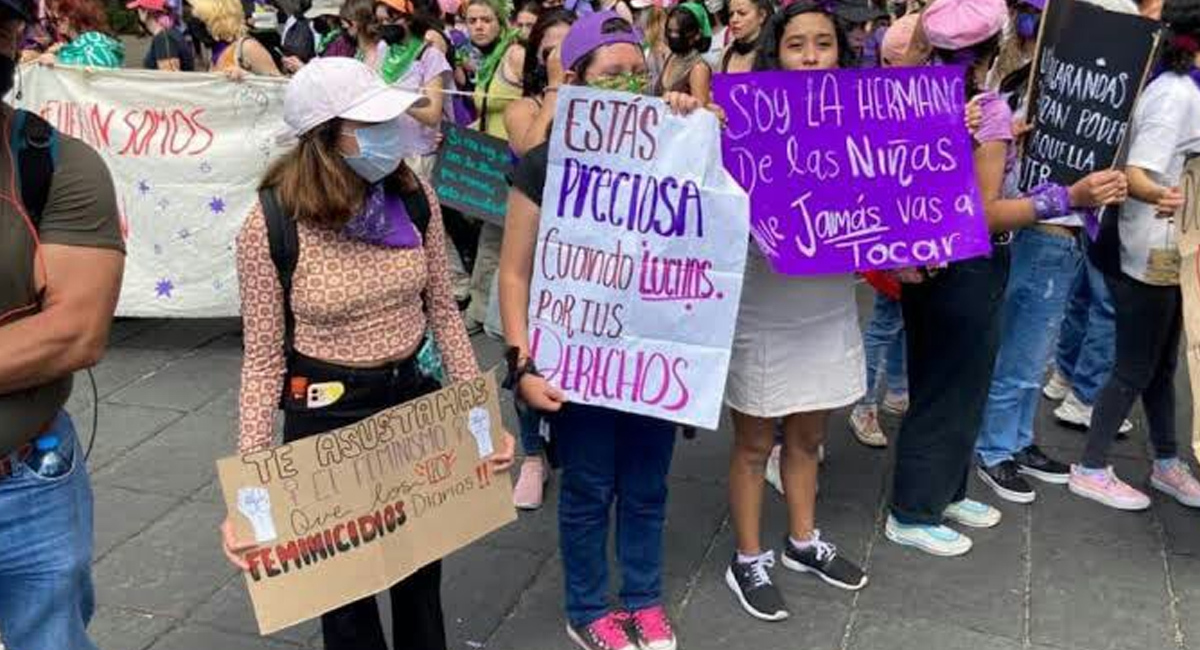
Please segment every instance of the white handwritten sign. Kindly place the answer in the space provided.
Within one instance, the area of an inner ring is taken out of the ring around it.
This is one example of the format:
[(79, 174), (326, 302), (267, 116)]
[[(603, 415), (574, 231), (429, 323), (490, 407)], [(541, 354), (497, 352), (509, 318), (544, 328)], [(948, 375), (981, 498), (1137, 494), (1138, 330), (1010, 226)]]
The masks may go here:
[(573, 400), (713, 429), (718, 424), (741, 290), (749, 233), (749, 199), (722, 167), (718, 121), (704, 109), (685, 118), (673, 115), (660, 99), (573, 87), (560, 89), (550, 151), (530, 301), (531, 348), (536, 362), (549, 381)]

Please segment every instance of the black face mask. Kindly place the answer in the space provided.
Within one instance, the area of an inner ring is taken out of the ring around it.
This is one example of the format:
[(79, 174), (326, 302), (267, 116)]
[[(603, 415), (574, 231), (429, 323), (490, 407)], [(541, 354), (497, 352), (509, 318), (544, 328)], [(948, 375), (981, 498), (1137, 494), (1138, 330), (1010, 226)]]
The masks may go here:
[(17, 65), (15, 59), (6, 55), (0, 54), (0, 96), (7, 95), (14, 85)]
[(380, 25), (379, 30), (380, 38), (390, 45), (398, 45), (404, 43), (408, 36), (407, 29), (402, 25), (398, 24)]
[(673, 37), (669, 36), (666, 38), (668, 47), (672, 53), (679, 55), (685, 54), (689, 52), (693, 49), (692, 43), (689, 39), (682, 37)]
[(737, 54), (743, 56), (750, 54), (755, 50), (758, 44), (758, 38), (747, 41), (735, 40), (731, 43), (732, 50)]

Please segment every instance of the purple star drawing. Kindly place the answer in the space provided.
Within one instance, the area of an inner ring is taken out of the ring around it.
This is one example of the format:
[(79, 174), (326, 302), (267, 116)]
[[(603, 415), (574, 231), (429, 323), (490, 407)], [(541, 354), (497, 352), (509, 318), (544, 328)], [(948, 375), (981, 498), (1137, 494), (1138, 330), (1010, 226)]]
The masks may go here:
[(147, 180), (144, 179), (139, 181), (137, 185), (137, 189), (140, 194), (144, 196), (150, 192), (151, 188)]
[(169, 279), (163, 278), (156, 285), (156, 297), (162, 297), (171, 298), (174, 287), (173, 283)]
[(226, 205), (224, 201), (221, 197), (214, 197), (208, 205), (213, 214), (222, 214), (225, 210)]

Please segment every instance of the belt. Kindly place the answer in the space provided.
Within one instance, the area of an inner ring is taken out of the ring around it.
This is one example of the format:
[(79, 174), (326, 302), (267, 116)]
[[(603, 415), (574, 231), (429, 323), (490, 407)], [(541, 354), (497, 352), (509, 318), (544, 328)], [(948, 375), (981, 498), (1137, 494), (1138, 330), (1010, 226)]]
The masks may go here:
[(26, 443), (13, 452), (1, 458), (0, 459), (0, 480), (8, 479), (16, 470), (17, 463), (22, 462), (29, 458), (33, 454), (34, 447), (32, 443)]
[(1038, 223), (1031, 226), (1034, 229), (1053, 236), (1070, 239), (1075, 239), (1077, 236), (1077, 228), (1054, 224)]

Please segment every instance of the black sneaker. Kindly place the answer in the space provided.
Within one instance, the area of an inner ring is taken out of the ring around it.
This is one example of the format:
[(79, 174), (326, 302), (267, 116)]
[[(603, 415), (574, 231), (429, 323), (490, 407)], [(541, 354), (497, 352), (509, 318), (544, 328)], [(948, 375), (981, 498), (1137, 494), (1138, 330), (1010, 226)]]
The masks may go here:
[(775, 565), (774, 553), (766, 553), (754, 561), (745, 563), (739, 562), (736, 552), (725, 576), (726, 583), (735, 594), (744, 610), (752, 616), (765, 621), (780, 621), (788, 618), (789, 613), (781, 595), (772, 582), (768, 570)]
[(1027, 481), (1021, 476), (1020, 468), (1016, 462), (1009, 460), (989, 468), (981, 465), (978, 469), (978, 475), (984, 483), (994, 490), (997, 495), (1007, 501), (1024, 504), (1032, 503), (1037, 495)]
[(815, 574), (823, 581), (833, 586), (852, 591), (861, 589), (867, 584), (868, 578), (863, 570), (851, 562), (839, 556), (836, 548), (833, 544), (820, 540), (819, 531), (813, 531), (813, 543), (802, 549), (797, 549), (789, 538), (785, 537), (782, 561), (785, 567), (794, 571)]
[(1053, 459), (1044, 454), (1036, 445), (1031, 445), (1013, 455), (1020, 473), (1051, 484), (1068, 484), (1070, 476), (1070, 467), (1066, 464)]

